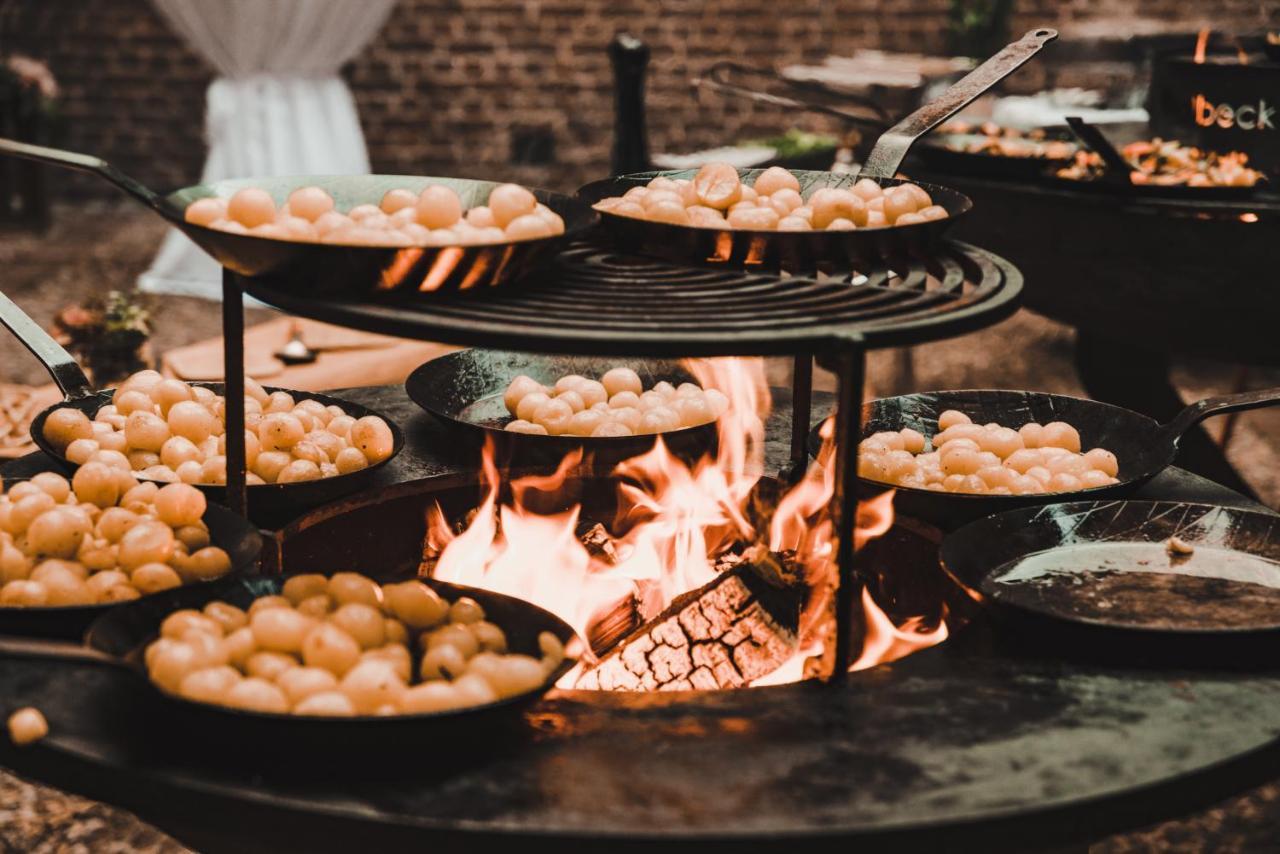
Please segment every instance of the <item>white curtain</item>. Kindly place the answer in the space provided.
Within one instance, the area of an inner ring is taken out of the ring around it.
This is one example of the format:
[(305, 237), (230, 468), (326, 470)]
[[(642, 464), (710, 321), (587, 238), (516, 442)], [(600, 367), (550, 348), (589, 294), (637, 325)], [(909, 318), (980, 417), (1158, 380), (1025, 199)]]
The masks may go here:
[[(219, 74), (207, 92), (206, 131), (209, 148), (201, 182), (240, 177), (303, 174), (356, 174), (369, 172), (368, 157), (352, 94), (337, 73), (340, 66), (354, 57), (380, 30), (397, 0), (151, 0), (170, 26), (212, 65)], [(166, 238), (150, 269), (138, 279), (142, 290), (219, 298), (221, 285), (219, 266), (181, 233), (173, 229)]]

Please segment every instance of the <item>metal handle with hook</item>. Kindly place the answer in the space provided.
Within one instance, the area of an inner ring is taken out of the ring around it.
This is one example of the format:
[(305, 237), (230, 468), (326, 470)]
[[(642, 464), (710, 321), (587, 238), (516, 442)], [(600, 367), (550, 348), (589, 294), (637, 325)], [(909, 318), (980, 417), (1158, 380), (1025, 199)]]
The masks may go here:
[(1280, 403), (1280, 386), (1266, 389), (1236, 394), (1210, 397), (1191, 404), (1185, 408), (1169, 422), (1160, 428), (1161, 432), (1171, 444), (1176, 446), (1185, 433), (1200, 422), (1210, 417), (1233, 412), (1262, 408)]
[(7, 656), (42, 659), (74, 663), (83, 663), (107, 665), (133, 672), (135, 668), (126, 661), (115, 656), (90, 647), (70, 642), (0, 635), (0, 654)]
[(16, 336), (21, 342), (46, 368), (67, 399), (76, 399), (89, 396), (93, 391), (87, 376), (71, 354), (55, 340), (6, 295), (0, 291), (0, 322)]
[[(694, 78), (693, 86), (724, 94), (741, 96), (760, 103), (830, 115), (852, 124), (882, 128), (888, 123), (888, 117), (881, 106), (871, 101), (852, 94), (837, 92), (819, 84), (801, 82), (790, 80), (775, 73), (749, 67), (730, 61), (720, 61), (711, 66), (704, 77)], [(733, 82), (730, 78), (731, 73), (745, 76), (757, 75), (784, 86), (798, 93), (811, 93), (844, 100), (873, 112), (875, 116), (866, 116), (849, 113), (834, 107), (794, 97), (766, 92)]]
[(1020, 39), (1008, 45), (951, 86), (940, 96), (909, 115), (880, 136), (861, 171), (862, 176), (874, 178), (890, 178), (894, 176), (912, 145), (920, 137), (951, 117), (1036, 55), (1043, 47), (1058, 37), (1057, 31), (1049, 28), (1038, 28), (1028, 32)]
[(94, 156), (0, 138), (0, 153), (93, 174), (106, 180), (121, 190), (171, 219), (176, 216), (159, 194), (117, 169), (106, 161)]

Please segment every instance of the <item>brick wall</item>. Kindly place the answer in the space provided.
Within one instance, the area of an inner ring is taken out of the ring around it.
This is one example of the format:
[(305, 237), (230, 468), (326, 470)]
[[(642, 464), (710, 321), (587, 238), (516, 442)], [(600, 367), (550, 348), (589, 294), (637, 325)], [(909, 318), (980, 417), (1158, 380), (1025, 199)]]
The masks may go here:
[[(779, 111), (693, 93), (687, 80), (713, 61), (730, 57), (762, 65), (814, 59), (863, 47), (939, 52), (944, 48), (946, 0), (720, 0), (401, 0), (382, 33), (364, 54), (344, 70), (358, 101), (374, 168), (380, 171), (500, 177), (567, 189), (606, 171), (612, 129), (611, 74), (604, 48), (616, 30), (627, 29), (652, 45), (648, 102), (651, 144), (654, 150), (685, 150), (783, 130), (797, 120)], [(203, 154), (202, 127), (204, 90), (212, 73), (162, 22), (146, 0), (0, 0), (0, 51), (21, 50), (48, 61), (63, 87), (68, 147), (100, 154), (159, 189), (180, 186), (198, 179)], [(1142, 0), (1018, 0), (1014, 30), (1047, 23), (1067, 28), (1143, 13), (1142, 18), (1188, 28), (1209, 17), (1219, 26), (1256, 27), (1258, 0)], [(551, 163), (513, 164), (514, 141), (548, 135), (554, 140)], [(108, 197), (112, 191), (84, 176), (58, 176), (54, 185), (63, 197)], [(1029, 66), (1022, 85), (1033, 87), (1041, 71)]]

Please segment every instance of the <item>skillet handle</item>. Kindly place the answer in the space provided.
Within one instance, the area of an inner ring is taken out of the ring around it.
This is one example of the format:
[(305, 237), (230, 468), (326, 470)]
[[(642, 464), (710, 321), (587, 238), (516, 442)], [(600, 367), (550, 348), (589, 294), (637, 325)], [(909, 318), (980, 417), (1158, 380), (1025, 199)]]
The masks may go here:
[(1008, 45), (946, 90), (941, 96), (926, 104), (900, 121), (879, 137), (859, 175), (876, 179), (893, 177), (916, 140), (955, 114), (1033, 57), (1046, 45), (1058, 37), (1057, 31), (1049, 28), (1038, 28), (1027, 32), (1021, 39)]
[(0, 153), (97, 175), (146, 205), (160, 212), (170, 219), (177, 215), (170, 211), (160, 195), (103, 160), (94, 156), (0, 138)]
[(134, 668), (120, 658), (87, 646), (64, 641), (54, 641), (42, 639), (0, 635), (0, 656), (42, 659), (72, 663), (86, 663), (108, 665), (133, 672)]
[(5, 294), (0, 291), (0, 323), (10, 330), (45, 367), (68, 400), (80, 399), (93, 393), (88, 379), (79, 365), (69, 352), (56, 341)]
[(1261, 408), (1280, 403), (1280, 386), (1266, 389), (1236, 394), (1211, 397), (1195, 402), (1184, 409), (1168, 423), (1161, 426), (1160, 430), (1167, 441), (1176, 446), (1181, 437), (1190, 429), (1208, 417), (1233, 412)]

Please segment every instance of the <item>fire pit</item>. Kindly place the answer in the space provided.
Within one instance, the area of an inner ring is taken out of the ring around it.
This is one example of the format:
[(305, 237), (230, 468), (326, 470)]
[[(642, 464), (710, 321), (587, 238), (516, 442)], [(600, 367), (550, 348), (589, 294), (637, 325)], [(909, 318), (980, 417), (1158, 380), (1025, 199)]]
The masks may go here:
[[(14, 702), (39, 704), (53, 724), (43, 745), (22, 752), (0, 743), (0, 762), (30, 777), (130, 808), (199, 850), (343, 850), (353, 837), (388, 850), (454, 850), (492, 843), (549, 851), (570, 845), (627, 850), (773, 850), (788, 840), (816, 851), (847, 850), (853, 844), (1017, 850), (1089, 839), (1198, 808), (1261, 780), (1274, 769), (1277, 678), (1247, 662), (1224, 667), (1155, 669), (1115, 654), (1102, 662), (995, 636), (982, 618), (963, 626), (953, 610), (954, 635), (941, 645), (829, 685), (807, 682), (743, 690), (674, 693), (563, 690), (537, 707), (513, 745), (461, 745), (455, 754), (394, 755), (362, 774), (339, 773), (320, 756), (321, 767), (260, 767), (252, 754), (192, 759), (170, 749), (164, 720), (139, 715), (131, 692), (110, 673), (17, 660), (0, 661), (0, 690)], [(376, 492), (309, 515), (276, 537), (286, 560), (333, 559), (419, 564), (429, 508), (448, 492), (445, 509), (463, 514), (485, 495), (467, 461), (452, 456), (445, 431), (395, 388), (347, 390), (341, 395), (401, 420), (408, 445)], [(909, 530), (901, 523), (859, 553), (872, 567), (915, 568), (913, 583), (897, 585), (892, 614), (917, 614), (940, 597), (920, 556), (935, 546), (926, 529)], [(1232, 504), (1238, 496), (1173, 469), (1144, 489), (1144, 496)], [(767, 471), (786, 467), (788, 442), (769, 442)], [(769, 426), (783, 433), (791, 414), (782, 393)]]
[[(791, 423), (791, 442), (769, 442), (752, 396), (760, 390), (740, 359), (716, 360), (740, 418), (712, 460), (678, 466), (662, 447), (623, 464), (608, 481), (565, 465), (531, 480), (488, 466), (478, 483), (472, 462), (439, 457), (440, 430), (397, 392), (369, 391), (406, 428), (407, 448), (376, 490), (308, 513), (275, 536), (275, 567), (337, 562), (378, 571), (407, 567), (511, 590), (565, 613), (591, 643), (593, 656), (504, 739), (379, 760), (375, 770), (336, 767), (325, 756), (284, 766), (253, 757), (174, 752), (173, 741), (191, 738), (143, 708), (110, 674), (0, 660), (5, 695), (39, 703), (54, 724), (45, 747), (0, 758), (43, 779), (126, 805), (204, 849), (228, 844), (215, 814), (236, 810), (235, 845), (338, 847), (353, 834), (390, 849), (474, 847), (477, 839), (548, 850), (570, 844), (751, 849), (793, 839), (821, 851), (859, 841), (915, 847), (1080, 838), (1083, 808), (1093, 834), (1164, 816), (1245, 786), (1273, 756), (1275, 680), (1268, 674), (1148, 670), (1119, 656), (1104, 664), (1018, 642), (1016, 649), (946, 595), (932, 558), (939, 533), (905, 521), (891, 528), (888, 501), (854, 508), (855, 445), (865, 350), (957, 334), (1011, 313), (1022, 283), (1013, 266), (971, 245), (946, 244), (938, 254), (820, 279), (689, 268), (622, 256), (602, 246), (576, 246), (545, 277), (509, 294), (442, 301), (432, 314), (404, 310), (394, 302), (299, 301), (262, 280), (226, 279), (228, 354), (237, 352), (239, 288), (301, 314), (456, 343), (635, 356), (798, 353), (793, 407), (772, 414), (774, 427)], [(761, 478), (804, 457), (810, 410), (809, 372), (813, 356), (829, 361), (840, 374), (836, 465), (790, 481)]]
[[(813, 357), (829, 360), (840, 378), (841, 398), (833, 437), (841, 452), (818, 506), (834, 505), (831, 565), (836, 633), (828, 648), (830, 672), (843, 672), (859, 657), (853, 643), (860, 585), (853, 571), (855, 539), (837, 532), (853, 532), (856, 501), (844, 502), (842, 496), (854, 496), (856, 444), (865, 349), (914, 343), (954, 335), (1003, 318), (1013, 311), (1022, 280), (1013, 267), (975, 247), (948, 243), (931, 255), (900, 254), (836, 276), (814, 278), (691, 267), (623, 255), (599, 243), (574, 246), (552, 267), (511, 293), (443, 298), (430, 313), (408, 310), (394, 302), (299, 298), (263, 279), (241, 279), (228, 272), (224, 291), (229, 302), (243, 291), (293, 313), (368, 330), (453, 343), (578, 354), (649, 356), (706, 356), (796, 354), (797, 397), (792, 428), (792, 457), (798, 471), (805, 467), (809, 379)], [(751, 426), (738, 426), (739, 441), (726, 444), (722, 434), (720, 456), (732, 455)], [(231, 354), (239, 344), (233, 317), (226, 345)], [(741, 477), (742, 460), (726, 462), (728, 477)]]

